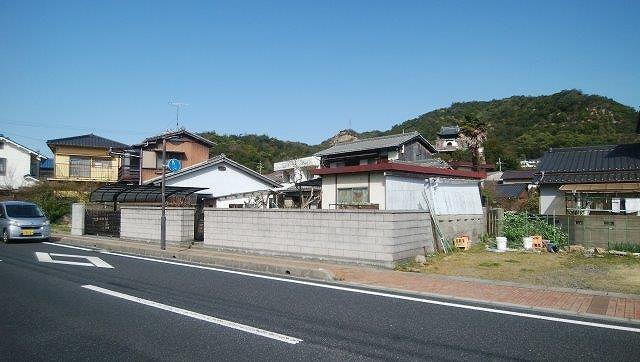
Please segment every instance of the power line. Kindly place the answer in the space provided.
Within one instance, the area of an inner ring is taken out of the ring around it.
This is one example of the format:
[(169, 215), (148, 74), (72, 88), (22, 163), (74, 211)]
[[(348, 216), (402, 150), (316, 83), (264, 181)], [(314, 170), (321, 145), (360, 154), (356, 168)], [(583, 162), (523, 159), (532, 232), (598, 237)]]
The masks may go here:
[(121, 129), (117, 130), (109, 129), (103, 129), (92, 127), (85, 127), (70, 125), (60, 124), (58, 123), (54, 125), (40, 123), (20, 122), (13, 120), (2, 118), (3, 123), (4, 123), (16, 126), (27, 127), (39, 128), (44, 127), (48, 128), (65, 129), (71, 129), (75, 130), (82, 129), (90, 131), (99, 131), (108, 133), (137, 134), (150, 134), (146, 131), (133, 130), (127, 129), (128, 130)]

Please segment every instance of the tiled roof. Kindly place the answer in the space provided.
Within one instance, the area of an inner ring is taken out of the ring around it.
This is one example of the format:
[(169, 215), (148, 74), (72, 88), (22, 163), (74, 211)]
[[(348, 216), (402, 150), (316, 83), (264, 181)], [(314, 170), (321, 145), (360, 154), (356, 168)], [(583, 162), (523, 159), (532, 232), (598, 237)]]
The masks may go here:
[(640, 181), (640, 143), (632, 144), (551, 149), (543, 155), (541, 162), (535, 175), (536, 181), (542, 184), (579, 183), (622, 182)]
[(495, 188), (496, 193), (498, 197), (509, 198), (516, 198), (520, 196), (524, 192), (527, 190), (527, 184), (522, 183), (520, 184), (497, 184)]
[(533, 179), (534, 175), (534, 171), (532, 170), (504, 170), (501, 179), (506, 180), (532, 179)]
[(442, 126), (438, 133), (439, 136), (455, 136), (459, 134), (460, 130), (459, 126)]
[(46, 142), (49, 147), (59, 145), (74, 146), (81, 147), (104, 148), (109, 148), (124, 149), (129, 147), (128, 145), (109, 139), (92, 134), (83, 135), (63, 138), (49, 140)]
[(419, 138), (427, 147), (430, 151), (435, 152), (435, 148), (425, 139), (421, 136), (419, 132), (413, 132), (377, 137), (358, 140), (351, 142), (337, 144), (327, 149), (320, 151), (315, 154), (317, 156), (322, 156), (348, 153), (367, 150), (391, 148), (399, 146), (415, 138)]
[(215, 143), (201, 136), (183, 129), (178, 129), (180, 130), (165, 133), (147, 138), (142, 141), (139, 145), (147, 143), (152, 143), (161, 140), (164, 138), (179, 136), (185, 136), (190, 137), (210, 147), (214, 147)]

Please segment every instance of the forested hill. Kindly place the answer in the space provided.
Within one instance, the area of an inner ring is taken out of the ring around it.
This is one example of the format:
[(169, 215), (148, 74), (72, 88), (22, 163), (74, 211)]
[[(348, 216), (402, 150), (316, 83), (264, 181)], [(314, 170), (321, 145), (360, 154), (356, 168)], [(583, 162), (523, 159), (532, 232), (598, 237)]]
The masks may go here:
[(497, 100), (454, 103), (449, 107), (432, 111), (394, 126), (387, 133), (395, 133), (412, 130), (417, 130), (430, 140), (435, 139), (437, 132), (441, 126), (459, 123), (465, 114), (473, 115), (485, 121), (489, 125), (488, 139), (485, 145), (488, 162), (495, 162), (499, 157), (514, 165), (518, 157), (536, 158), (551, 147), (563, 147), (623, 143), (640, 141), (640, 137), (635, 132), (638, 114), (633, 108), (619, 103), (611, 99), (597, 95), (586, 95), (577, 90), (566, 90), (561, 92), (545, 96), (515, 96)]
[[(497, 100), (454, 103), (449, 107), (432, 111), (393, 126), (390, 130), (359, 133), (349, 130), (340, 132), (363, 138), (415, 130), (419, 131), (429, 140), (434, 140), (441, 126), (459, 123), (467, 115), (475, 116), (485, 121), (489, 126), (488, 138), (485, 147), (488, 162), (495, 162), (500, 158), (510, 167), (515, 167), (519, 157), (536, 158), (551, 147), (557, 147), (639, 142), (640, 136), (635, 133), (638, 114), (634, 109), (608, 98), (596, 95), (586, 95), (577, 90), (567, 90), (555, 94), (544, 96), (516, 96)], [(205, 132), (203, 136), (214, 141), (217, 145), (212, 150), (212, 154), (224, 153), (233, 159), (256, 170), (262, 165), (263, 174), (271, 170), (274, 162), (309, 155), (330, 145), (331, 140), (324, 141), (321, 145), (312, 145), (296, 142), (284, 141), (263, 135), (219, 135), (213, 132)], [(460, 154), (456, 157), (464, 158), (469, 155)]]
[(274, 162), (290, 159), (308, 156), (320, 150), (319, 146), (313, 146), (303, 143), (297, 142), (285, 141), (265, 135), (220, 135), (214, 132), (206, 132), (200, 134), (204, 137), (217, 143), (210, 151), (210, 155), (218, 155), (222, 153), (234, 160), (250, 168), (263, 173), (267, 173), (272, 171)]

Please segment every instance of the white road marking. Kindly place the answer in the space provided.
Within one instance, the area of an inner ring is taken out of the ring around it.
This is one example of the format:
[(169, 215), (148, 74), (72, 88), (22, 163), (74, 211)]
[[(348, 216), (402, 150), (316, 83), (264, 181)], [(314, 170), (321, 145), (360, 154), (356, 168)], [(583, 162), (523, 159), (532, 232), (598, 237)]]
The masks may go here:
[[(35, 252), (35, 255), (39, 262), (43, 262), (50, 263), (83, 266), (95, 267), (102, 268), (115, 268), (98, 257), (92, 256), (75, 255), (54, 253)], [(70, 258), (85, 259), (89, 262), (70, 261), (62, 260), (56, 260), (51, 257), (63, 257)]]
[(133, 302), (145, 305), (163, 310), (208, 322), (230, 328), (261, 336), (287, 343), (292, 344), (297, 344), (302, 341), (301, 339), (269, 331), (246, 325), (222, 319), (175, 307), (149, 300), (118, 292), (92, 285), (84, 285), (81, 287), (108, 295)]
[(219, 268), (203, 266), (137, 256), (110, 252), (100, 252), (105, 254), (155, 262), (226, 273), (266, 279), (296, 284), (350, 292), (409, 301), (478, 311), (542, 320), (593, 327), (624, 331), (629, 332), (640, 333), (640, 328), (629, 327), (603, 323), (599, 323), (540, 315), (492, 308), (481, 307), (456, 303), (421, 298), (367, 290), (313, 282), (269, 276)]
[(46, 244), (56, 246), (69, 248), (81, 250), (86, 251), (93, 251), (93, 249), (86, 248), (74, 246), (63, 244), (48, 242), (43, 242), (43, 244)]

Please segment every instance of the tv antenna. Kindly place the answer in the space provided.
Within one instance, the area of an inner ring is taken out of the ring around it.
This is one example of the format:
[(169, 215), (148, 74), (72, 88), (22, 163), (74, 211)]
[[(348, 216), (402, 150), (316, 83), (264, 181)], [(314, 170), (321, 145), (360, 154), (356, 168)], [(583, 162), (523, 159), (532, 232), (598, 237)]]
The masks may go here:
[(176, 126), (178, 129), (179, 125), (179, 115), (180, 109), (189, 105), (186, 103), (180, 102), (173, 100), (171, 100), (167, 103), (170, 105), (175, 107), (176, 109)]

